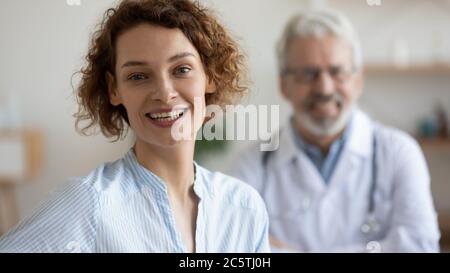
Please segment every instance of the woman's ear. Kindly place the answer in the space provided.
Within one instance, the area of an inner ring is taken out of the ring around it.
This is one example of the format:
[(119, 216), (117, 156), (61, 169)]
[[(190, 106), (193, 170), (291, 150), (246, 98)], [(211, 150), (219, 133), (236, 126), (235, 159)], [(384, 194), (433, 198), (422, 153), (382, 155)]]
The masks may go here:
[(117, 106), (121, 104), (121, 100), (119, 95), (117, 91), (115, 82), (114, 77), (110, 72), (106, 72), (106, 77), (108, 88), (108, 92), (110, 103), (115, 106)]
[(216, 91), (216, 85), (214, 81), (210, 80), (208, 80), (205, 93), (210, 94), (215, 93)]

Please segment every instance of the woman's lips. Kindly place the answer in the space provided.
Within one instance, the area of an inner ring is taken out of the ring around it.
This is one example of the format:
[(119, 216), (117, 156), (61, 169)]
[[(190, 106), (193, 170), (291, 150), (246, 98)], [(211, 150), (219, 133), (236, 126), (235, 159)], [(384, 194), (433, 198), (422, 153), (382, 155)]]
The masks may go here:
[(147, 112), (146, 116), (151, 123), (156, 126), (162, 128), (166, 128), (170, 127), (178, 120), (185, 116), (186, 112), (187, 112), (187, 108), (179, 108), (177, 109), (162, 109), (148, 113)]

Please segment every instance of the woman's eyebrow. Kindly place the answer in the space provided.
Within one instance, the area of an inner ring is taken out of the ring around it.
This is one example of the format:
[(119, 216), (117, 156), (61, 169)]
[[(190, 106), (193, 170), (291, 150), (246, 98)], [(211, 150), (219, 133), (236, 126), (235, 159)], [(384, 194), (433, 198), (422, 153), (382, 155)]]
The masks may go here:
[(192, 53), (188, 52), (181, 52), (183, 53), (179, 53), (173, 56), (168, 59), (168, 62), (173, 62), (179, 59), (186, 57), (195, 57), (193, 58), (197, 57)]
[[(187, 52), (181, 52), (183, 53), (179, 53), (173, 56), (168, 59), (168, 62), (173, 62), (179, 59), (181, 59), (187, 57), (196, 57), (193, 53)], [(147, 66), (149, 63), (145, 61), (129, 61), (125, 63), (120, 67), (122, 68), (134, 66)]]
[(148, 65), (148, 63), (144, 61), (129, 61), (125, 63), (120, 67), (123, 68), (133, 66), (144, 66)]

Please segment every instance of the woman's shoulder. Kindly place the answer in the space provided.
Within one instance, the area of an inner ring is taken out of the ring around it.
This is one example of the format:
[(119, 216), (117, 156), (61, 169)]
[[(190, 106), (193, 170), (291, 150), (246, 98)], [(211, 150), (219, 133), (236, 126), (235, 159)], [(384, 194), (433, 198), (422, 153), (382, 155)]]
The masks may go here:
[(134, 192), (139, 190), (138, 184), (134, 183), (133, 175), (127, 166), (126, 158), (122, 158), (111, 162), (106, 162), (100, 165), (85, 176), (73, 178), (75, 180), (79, 181), (79, 186), (84, 187), (91, 187), (100, 196), (105, 196), (112, 195), (116, 196), (121, 195), (126, 195), (130, 192)]
[(232, 205), (247, 209), (251, 209), (258, 210), (265, 209), (264, 203), (258, 192), (250, 185), (236, 178), (217, 171), (211, 171), (203, 167), (199, 167), (204, 183), (213, 197), (216, 199), (220, 199)]
[(0, 252), (68, 252), (77, 251), (89, 252), (93, 251), (95, 243), (95, 238), (96, 225), (99, 207), (98, 198), (98, 194), (85, 179), (71, 178), (69, 181), (57, 190), (51, 193), (47, 198), (32, 214), (27, 217), (0, 239)]
[(102, 164), (87, 175), (82, 177), (74, 177), (67, 179), (66, 183), (48, 195), (46, 199), (30, 216), (26, 218), (0, 240), (0, 252), (67, 252), (76, 251), (89, 252), (94, 251), (98, 218), (101, 213), (101, 199), (106, 195), (114, 194), (114, 197), (118, 197), (117, 192), (124, 192), (119, 189), (124, 176), (124, 164), (121, 159), (114, 162)]

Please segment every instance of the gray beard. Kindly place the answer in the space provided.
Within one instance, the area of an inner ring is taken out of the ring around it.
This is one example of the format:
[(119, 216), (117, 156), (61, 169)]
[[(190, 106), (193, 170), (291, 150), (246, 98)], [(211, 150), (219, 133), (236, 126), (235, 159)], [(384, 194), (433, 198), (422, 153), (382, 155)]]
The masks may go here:
[(296, 113), (295, 118), (297, 122), (313, 135), (320, 137), (332, 136), (337, 134), (344, 129), (348, 122), (355, 107), (354, 105), (343, 110), (342, 111), (337, 118), (325, 118), (321, 120), (317, 120), (312, 117), (306, 113)]

